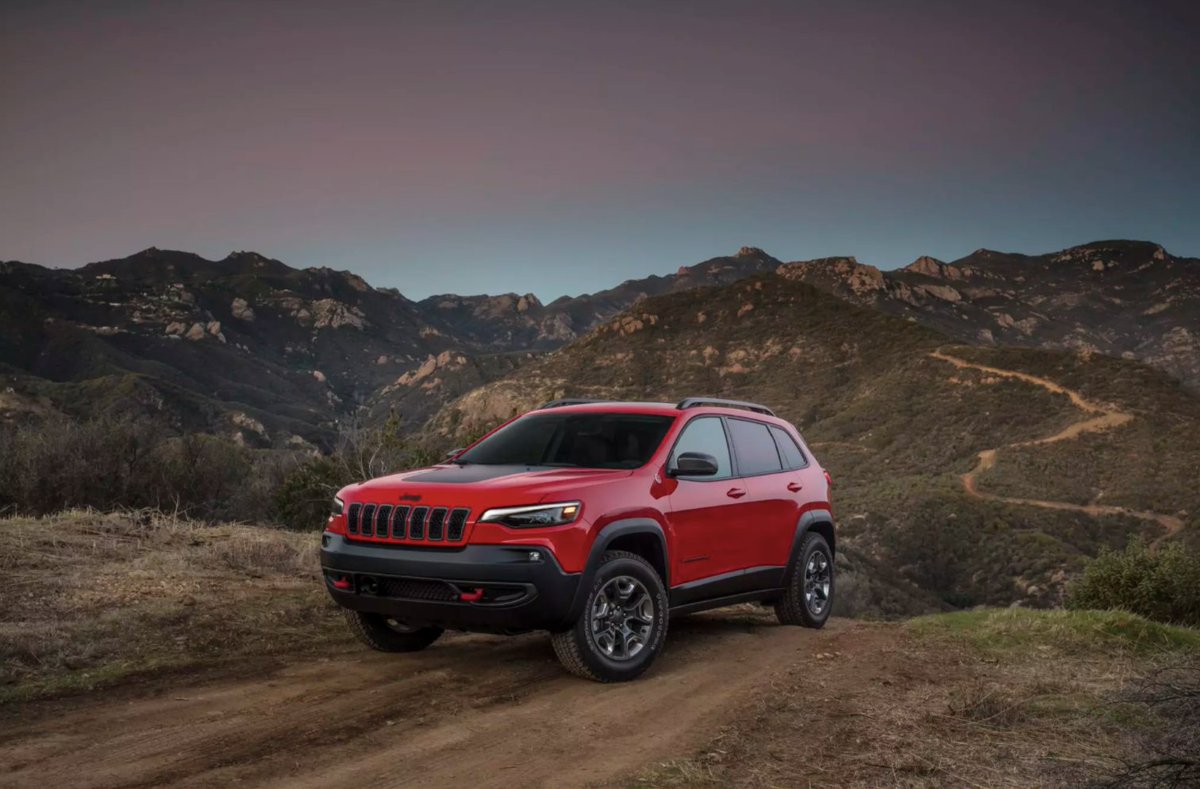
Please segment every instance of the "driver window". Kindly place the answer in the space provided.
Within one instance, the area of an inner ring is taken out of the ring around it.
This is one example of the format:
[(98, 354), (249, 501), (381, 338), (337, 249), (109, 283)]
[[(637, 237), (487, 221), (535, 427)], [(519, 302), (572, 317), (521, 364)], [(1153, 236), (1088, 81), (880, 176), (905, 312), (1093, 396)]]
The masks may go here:
[(710, 455), (716, 460), (718, 472), (715, 476), (699, 478), (707, 480), (728, 478), (732, 475), (731, 468), (730, 452), (724, 429), (720, 417), (701, 417), (693, 420), (686, 425), (674, 449), (670, 460), (672, 464), (679, 455), (685, 452), (698, 452)]

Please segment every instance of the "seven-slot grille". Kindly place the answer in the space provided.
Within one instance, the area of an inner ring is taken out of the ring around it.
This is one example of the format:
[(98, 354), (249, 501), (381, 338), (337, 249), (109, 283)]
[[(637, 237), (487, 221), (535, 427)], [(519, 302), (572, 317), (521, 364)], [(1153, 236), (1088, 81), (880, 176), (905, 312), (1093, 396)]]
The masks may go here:
[(377, 540), (430, 543), (461, 543), (465, 536), (465, 528), (470, 512), (469, 508), (434, 507), (363, 503), (351, 503), (347, 509), (347, 530), (352, 537)]

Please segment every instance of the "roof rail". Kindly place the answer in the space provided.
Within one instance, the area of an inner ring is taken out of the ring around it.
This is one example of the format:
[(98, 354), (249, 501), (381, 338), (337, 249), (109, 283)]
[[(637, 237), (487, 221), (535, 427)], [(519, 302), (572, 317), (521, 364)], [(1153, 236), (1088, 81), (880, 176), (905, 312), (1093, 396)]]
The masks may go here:
[(682, 410), (700, 406), (713, 406), (745, 409), (753, 412), (771, 416), (776, 416), (772, 409), (762, 405), (744, 401), (705, 397), (692, 397), (681, 400), (675, 407)]
[(551, 401), (541, 405), (535, 410), (540, 410), (560, 407), (565, 406), (612, 402), (607, 400), (600, 399), (578, 398), (565, 398)]

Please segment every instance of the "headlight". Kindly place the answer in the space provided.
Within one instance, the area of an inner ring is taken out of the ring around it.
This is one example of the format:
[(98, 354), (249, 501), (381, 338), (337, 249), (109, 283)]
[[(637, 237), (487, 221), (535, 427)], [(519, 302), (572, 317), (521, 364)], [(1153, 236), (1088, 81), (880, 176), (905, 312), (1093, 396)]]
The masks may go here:
[(532, 528), (562, 525), (575, 521), (582, 507), (578, 501), (552, 504), (487, 509), (478, 521), (498, 523), (514, 528)]
[(335, 496), (333, 501), (332, 510), (332, 514), (336, 516), (344, 514), (344, 501), (340, 498)]

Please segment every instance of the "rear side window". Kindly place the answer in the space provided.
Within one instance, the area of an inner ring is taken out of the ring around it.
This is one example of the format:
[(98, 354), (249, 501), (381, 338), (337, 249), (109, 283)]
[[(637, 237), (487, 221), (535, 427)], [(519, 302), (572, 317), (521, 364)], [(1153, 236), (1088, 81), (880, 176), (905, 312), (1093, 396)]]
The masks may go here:
[(801, 468), (807, 465), (807, 461), (803, 453), (792, 436), (787, 431), (775, 426), (770, 426), (770, 431), (776, 442), (785, 467), (791, 469)]
[(766, 424), (756, 422), (730, 418), (728, 422), (740, 474), (748, 476), (782, 471), (782, 466), (778, 450)]
[(671, 459), (672, 463), (683, 452), (697, 452), (710, 455), (716, 459), (719, 472), (714, 476), (701, 479), (720, 479), (729, 478), (732, 474), (732, 466), (729, 447), (724, 429), (718, 417), (701, 417), (693, 420), (686, 425), (675, 447)]

